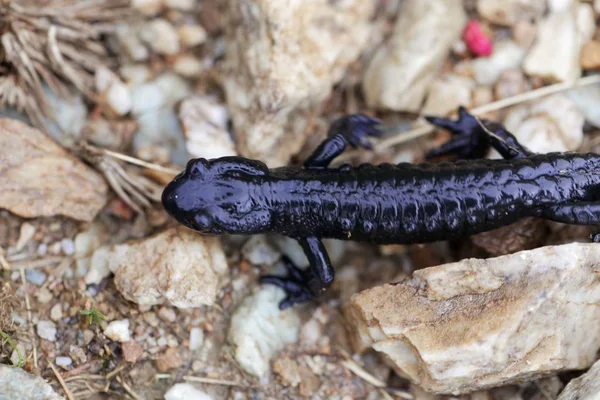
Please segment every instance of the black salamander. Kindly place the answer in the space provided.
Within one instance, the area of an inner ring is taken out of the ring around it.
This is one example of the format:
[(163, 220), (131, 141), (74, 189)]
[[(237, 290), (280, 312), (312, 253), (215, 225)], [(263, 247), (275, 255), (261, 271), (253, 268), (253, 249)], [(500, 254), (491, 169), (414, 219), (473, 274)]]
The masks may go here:
[[(524, 217), (539, 217), (564, 223), (600, 226), (600, 154), (564, 153), (534, 154), (523, 146), (500, 124), (479, 120), (460, 107), (458, 121), (428, 116), (428, 121), (453, 133), (452, 140), (429, 153), (428, 158), (453, 153), (463, 159), (453, 162), (410, 164), (392, 164), (328, 167), (331, 162), (349, 146), (370, 148), (368, 138), (381, 135), (380, 121), (360, 114), (343, 117), (331, 124), (328, 137), (305, 162), (303, 167), (286, 167), (270, 169), (262, 162), (241, 157), (224, 157), (210, 160), (194, 159), (163, 191), (162, 202), (166, 211), (180, 223), (198, 232), (209, 234), (255, 234), (275, 232), (298, 240), (311, 264), (307, 270), (300, 270), (285, 258), (288, 276), (262, 276), (261, 282), (284, 288), (287, 296), (280, 304), (281, 309), (316, 298), (334, 282), (334, 272), (321, 239), (330, 238), (385, 244), (422, 243), (459, 238), (511, 224)], [(491, 160), (483, 158), (491, 145), (505, 159)]]

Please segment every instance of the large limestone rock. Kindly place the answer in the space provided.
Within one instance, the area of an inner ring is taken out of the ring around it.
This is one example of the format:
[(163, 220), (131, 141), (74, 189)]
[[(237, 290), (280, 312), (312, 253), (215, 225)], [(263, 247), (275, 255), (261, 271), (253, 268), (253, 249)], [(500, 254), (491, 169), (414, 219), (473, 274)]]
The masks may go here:
[(360, 342), (384, 354), (399, 373), (430, 392), (459, 394), (512, 383), (522, 379), (529, 381), (560, 371), (588, 368), (595, 360), (600, 344), (600, 245), (575, 243), (558, 246), (551, 246), (486, 260), (471, 259), (416, 271), (412, 278), (400, 283), (384, 285), (354, 295), (348, 308), (350, 326), (355, 327)]

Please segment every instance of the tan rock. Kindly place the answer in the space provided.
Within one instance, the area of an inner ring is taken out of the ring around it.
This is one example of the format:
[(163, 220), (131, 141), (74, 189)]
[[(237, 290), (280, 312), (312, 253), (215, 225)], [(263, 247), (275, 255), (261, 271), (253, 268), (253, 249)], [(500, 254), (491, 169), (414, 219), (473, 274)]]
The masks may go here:
[(123, 359), (127, 362), (131, 363), (135, 363), (143, 354), (143, 347), (133, 340), (129, 340), (129, 341), (122, 343), (122, 349)]
[(15, 214), (27, 218), (45, 217), (61, 215), (78, 220), (91, 221), (107, 202), (107, 186), (102, 176), (63, 149), (41, 132), (18, 120), (1, 118), (0, 124), (0, 208), (4, 208)]
[(553, 12), (539, 22), (538, 32), (536, 42), (525, 59), (523, 67), (528, 75), (540, 77), (548, 80), (561, 82), (573, 80), (581, 76), (581, 69), (579, 63), (579, 56), (583, 44), (592, 38), (595, 27), (595, 22), (592, 7), (588, 4), (580, 4), (576, 1), (564, 10)]
[(466, 17), (461, 0), (441, 0), (433, 2), (418, 0), (409, 0), (404, 2), (392, 36), (387, 44), (378, 50), (367, 69), (363, 83), (363, 88), (367, 102), (371, 107), (414, 112), (418, 111), (434, 77), (439, 71), (444, 59), (454, 43), (459, 37), (466, 21)]
[(518, 21), (535, 19), (542, 16), (546, 9), (546, 0), (478, 0), (477, 5), (477, 9), (481, 16), (496, 24), (505, 25), (515, 25)]
[(580, 56), (580, 64), (583, 69), (596, 69), (600, 68), (600, 42), (596, 40), (591, 40), (586, 42), (582, 48)]
[(445, 115), (456, 110), (458, 106), (471, 107), (471, 93), (475, 86), (474, 80), (465, 77), (461, 77), (453, 75), (449, 75), (439, 79), (432, 83), (425, 103), (423, 107), (422, 113), (428, 115)]
[(167, 230), (145, 239), (109, 247), (103, 247), (95, 251), (92, 261), (92, 268), (102, 270), (100, 264), (106, 265), (115, 275), (115, 282), (118, 290), (129, 300), (141, 305), (169, 304), (181, 308), (187, 308), (213, 304), (224, 280), (227, 269), (227, 263), (218, 237), (205, 237), (183, 228)]
[(226, 61), (230, 74), (224, 81), (227, 100), (232, 116), (241, 154), (248, 157), (261, 159), (271, 166), (283, 165), (301, 148), (308, 133), (307, 126), (310, 112), (320, 105), (329, 95), (334, 84), (340, 80), (348, 65), (355, 60), (369, 43), (371, 28), (370, 22), (376, 3), (371, 1), (353, 0), (334, 2), (326, 0), (297, 0), (289, 2), (282, 2), (263, 0), (230, 0), (230, 13), (234, 22), (229, 24), (228, 41)]
[(600, 247), (595, 244), (574, 243), (560, 246), (550, 246), (485, 260), (470, 259), (416, 271), (411, 279), (370, 289), (354, 295), (348, 308), (349, 325), (355, 328), (360, 343), (383, 353), (399, 373), (430, 392), (459, 394), (504, 385), (523, 379), (530, 381), (558, 371), (588, 368), (594, 361), (600, 345), (600, 336), (590, 334), (600, 324)]
[(587, 399), (591, 400), (600, 398), (600, 361), (596, 361), (586, 373), (575, 379), (571, 380), (557, 398), (557, 400), (566, 400)]
[(180, 367), (183, 363), (182, 359), (178, 352), (177, 348), (169, 348), (162, 354), (157, 358), (156, 363), (157, 370), (160, 372), (166, 372), (172, 369)]

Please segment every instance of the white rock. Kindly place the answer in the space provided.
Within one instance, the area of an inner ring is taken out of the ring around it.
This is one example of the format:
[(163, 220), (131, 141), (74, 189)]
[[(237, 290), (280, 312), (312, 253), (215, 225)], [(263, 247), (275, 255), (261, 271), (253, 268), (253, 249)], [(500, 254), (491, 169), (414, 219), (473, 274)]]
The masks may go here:
[(11, 363), (16, 366), (21, 365), (25, 361), (24, 358), (26, 357), (26, 353), (24, 345), (21, 343), (17, 343), (17, 348), (12, 351), (10, 358)]
[(456, 110), (458, 106), (470, 107), (471, 103), (471, 92), (475, 86), (474, 81), (468, 78), (452, 75), (448, 75), (438, 79), (431, 84), (427, 98), (421, 113), (428, 115), (446, 115), (450, 112)]
[(564, 12), (571, 8), (574, 4), (578, 2), (578, 0), (547, 0), (548, 2), (548, 7), (551, 13), (562, 12)]
[(584, 43), (591, 39), (595, 28), (593, 13), (589, 4), (581, 4), (575, 2), (565, 10), (551, 13), (545, 18), (539, 22), (538, 32), (535, 43), (526, 58), (523, 65), (525, 72), (529, 75), (536, 76), (555, 81), (571, 81), (581, 76), (581, 70), (579, 62), (579, 54)]
[(38, 322), (36, 329), (38, 336), (42, 338), (53, 342), (56, 341), (56, 337), (57, 331), (55, 323), (47, 320), (43, 320)]
[(131, 0), (131, 6), (143, 14), (147, 16), (153, 16), (159, 13), (161, 9), (163, 4), (163, 0)]
[(36, 299), (42, 304), (46, 304), (50, 302), (50, 301), (54, 299), (54, 295), (45, 287), (43, 287), (38, 290), (35, 294)]
[(104, 225), (97, 223), (92, 223), (88, 230), (78, 233), (74, 240), (74, 247), (77, 269), (79, 276), (90, 274), (89, 278), (86, 276), (86, 284), (98, 283), (108, 275), (96, 274), (89, 272), (90, 264), (90, 257), (96, 249), (102, 245), (106, 239), (107, 234)]
[(14, 248), (15, 252), (20, 252), (25, 246), (34, 236), (36, 232), (36, 226), (26, 222), (22, 224), (21, 223), (19, 237), (16, 244)]
[(268, 241), (265, 235), (254, 235), (244, 245), (241, 250), (243, 257), (251, 263), (255, 265), (272, 265), (278, 261), (281, 257), (281, 255)]
[(0, 399), (5, 400), (29, 399), (42, 400), (65, 400), (65, 398), (55, 393), (51, 386), (43, 378), (29, 374), (20, 368), (8, 366), (4, 364), (0, 364), (0, 388), (2, 388), (0, 395)]
[(521, 20), (529, 20), (536, 19), (542, 16), (546, 8), (546, 0), (478, 0), (477, 5), (477, 9), (481, 16), (496, 24), (505, 25), (512, 25)]
[(200, 25), (182, 25), (177, 28), (177, 32), (180, 40), (181, 45), (188, 48), (196, 46), (205, 42), (208, 36), (206, 30)]
[(48, 126), (50, 134), (58, 143), (68, 148), (81, 136), (81, 130), (87, 119), (87, 108), (81, 95), (76, 93), (72, 93), (70, 98), (65, 98), (59, 97), (50, 89), (45, 86), (45, 94), (48, 101), (50, 115), (54, 115), (54, 120), (47, 119), (46, 122)]
[(71, 358), (70, 357), (62, 356), (58, 356), (60, 357), (56, 357), (55, 361), (56, 365), (63, 367), (66, 367), (64, 368), (71, 366), (73, 362)]
[(38, 286), (42, 285), (45, 281), (47, 277), (47, 275), (43, 272), (36, 269), (28, 269), (26, 273), (26, 279), (31, 283)]
[(282, 311), (277, 306), (284, 297), (284, 292), (280, 289), (267, 284), (256, 289), (251, 296), (247, 297), (233, 314), (227, 338), (234, 348), (234, 357), (243, 369), (247, 372), (258, 377), (265, 377), (270, 370), (270, 361), (285, 345), (296, 342), (301, 321), (296, 311), (292, 307)]
[(135, 115), (139, 115), (156, 110), (165, 106), (166, 104), (166, 95), (161, 88), (153, 82), (146, 82), (132, 88), (132, 111)]
[(99, 284), (102, 280), (110, 275), (111, 271), (109, 267), (109, 258), (111, 255), (109, 248), (104, 247), (96, 250), (93, 254), (91, 258), (88, 271), (85, 276), (85, 282), (87, 285), (94, 284)]
[(151, 79), (152, 74), (147, 65), (139, 64), (129, 64), (121, 67), (119, 71), (124, 80), (130, 85), (134, 86), (138, 86), (143, 83)]
[(60, 242), (62, 252), (66, 255), (73, 255), (75, 250), (74, 240), (67, 238), (63, 238)]
[(147, 112), (137, 117), (138, 127), (138, 132), (133, 141), (133, 147), (136, 153), (142, 157), (145, 147), (149, 147), (159, 151), (163, 151), (166, 159), (170, 155), (173, 162), (180, 165), (185, 164), (190, 158), (185, 147), (185, 140), (183, 136), (182, 128), (176, 113), (172, 107), (169, 107)]
[(186, 97), (191, 91), (190, 85), (182, 78), (172, 73), (166, 73), (161, 75), (152, 81), (143, 83), (132, 88), (132, 112), (136, 115), (141, 115), (163, 108), (171, 108), (176, 103)]
[(108, 105), (116, 114), (121, 116), (126, 114), (132, 109), (132, 102), (130, 90), (111, 70), (105, 67), (99, 67), (96, 71), (95, 79), (96, 87), (99, 94), (104, 97)]
[(586, 399), (593, 400), (600, 398), (600, 361), (596, 361), (586, 373), (570, 381), (558, 397), (557, 400), (567, 400)]
[(503, 40), (495, 43), (495, 49), (492, 55), (486, 58), (482, 57), (473, 60), (472, 67), (475, 80), (480, 85), (489, 86), (496, 83), (502, 72), (511, 69), (520, 67), (525, 56), (525, 52), (518, 44), (511, 40)]
[(193, 96), (183, 101), (180, 108), (179, 115), (186, 141), (186, 148), (191, 157), (198, 158), (205, 158), (209, 159), (218, 157), (236, 155), (235, 145), (227, 129), (228, 114), (225, 106), (216, 102), (213, 98), (205, 96)]
[(127, 24), (117, 24), (114, 29), (116, 37), (128, 56), (134, 61), (140, 62), (148, 59), (149, 55), (149, 51), (139, 38), (138, 34), (140, 27)]
[(129, 327), (129, 319), (123, 319), (119, 320), (112, 321), (108, 324), (104, 330), (104, 334), (109, 338), (114, 341), (121, 342), (121, 343), (129, 341), (131, 339)]
[(193, 327), (195, 328), (191, 328), (190, 332), (189, 347), (191, 351), (195, 351), (201, 347), (204, 341), (204, 333), (202, 329), (198, 327)]
[(564, 93), (577, 105), (578, 108), (583, 114), (588, 122), (596, 127), (600, 128), (600, 109), (597, 104), (600, 104), (600, 85), (591, 85), (570, 90)]
[(211, 305), (215, 302), (217, 294), (225, 280), (225, 275), (228, 269), (227, 262), (218, 238), (202, 236), (183, 228), (167, 230), (145, 239), (96, 250), (108, 252), (102, 256), (109, 269), (115, 273), (115, 284), (124, 297), (140, 305), (168, 304), (181, 308), (198, 307), (202, 305)]
[(466, 17), (461, 0), (443, 0), (432, 2), (425, 2), (421, 0), (406, 0), (403, 5), (392, 36), (387, 44), (378, 50), (368, 67), (363, 82), (363, 88), (367, 102), (370, 106), (398, 111), (418, 111), (430, 85), (440, 68), (452, 45), (459, 37), (466, 22)]
[(188, 383), (179, 383), (172, 386), (165, 394), (164, 399), (167, 400), (213, 400), (213, 398), (204, 392), (197, 389), (192, 385)]
[(196, 0), (163, 0), (165, 6), (169, 8), (187, 11), (193, 10), (196, 5)]
[(596, 279), (600, 271), (600, 247), (593, 244), (574, 243), (560, 246), (550, 246), (485, 260), (470, 259), (416, 271), (411, 279), (370, 289), (353, 296), (348, 310), (349, 326), (355, 327), (361, 343), (385, 354), (400, 374), (431, 392), (457, 394), (510, 384), (523, 379), (532, 380), (565, 370), (588, 368), (595, 360), (600, 344), (600, 336), (588, 334), (600, 323), (600, 280)]
[(241, 155), (262, 160), (270, 166), (278, 166), (286, 164), (292, 155), (301, 149), (309, 131), (308, 125), (314, 109), (328, 98), (335, 83), (343, 77), (349, 64), (355, 61), (363, 50), (371, 44), (372, 17), (377, 2), (358, 0), (330, 1), (294, 1), (290, 2), (254, 0), (231, 2), (227, 15), (237, 23), (227, 24), (228, 34), (225, 65), (230, 74), (223, 81), (229, 108), (231, 112)]
[(504, 121), (506, 128), (515, 135), (518, 140), (534, 152), (545, 153), (559, 151), (573, 151), (578, 149), (583, 141), (583, 127), (586, 119), (574, 102), (564, 95), (556, 94), (536, 102), (516, 107), (509, 112)]
[(172, 55), (177, 54), (180, 50), (179, 37), (176, 30), (171, 23), (164, 19), (160, 18), (156, 18), (147, 23), (145, 27), (140, 32), (140, 38), (144, 41), (156, 52), (160, 54)]
[(178, 74), (182, 76), (187, 78), (191, 78), (198, 77), (204, 70), (204, 66), (201, 60), (194, 56), (189, 54), (180, 54), (176, 59), (173, 65), (173, 70)]
[(594, 10), (596, 13), (600, 13), (600, 0), (594, 0), (593, 2), (593, 6)]
[(53, 321), (58, 322), (61, 318), (62, 320), (62, 307), (61, 303), (57, 303), (51, 308), (50, 313), (50, 317)]

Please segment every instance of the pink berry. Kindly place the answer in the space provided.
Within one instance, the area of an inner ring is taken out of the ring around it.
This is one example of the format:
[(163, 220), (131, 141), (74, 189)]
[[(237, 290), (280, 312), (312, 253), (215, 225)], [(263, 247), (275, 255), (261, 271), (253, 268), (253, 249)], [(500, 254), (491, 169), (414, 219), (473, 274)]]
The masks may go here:
[(488, 56), (492, 53), (493, 49), (493, 43), (491, 39), (484, 34), (478, 21), (472, 19), (464, 28), (462, 37), (468, 49), (477, 56)]

